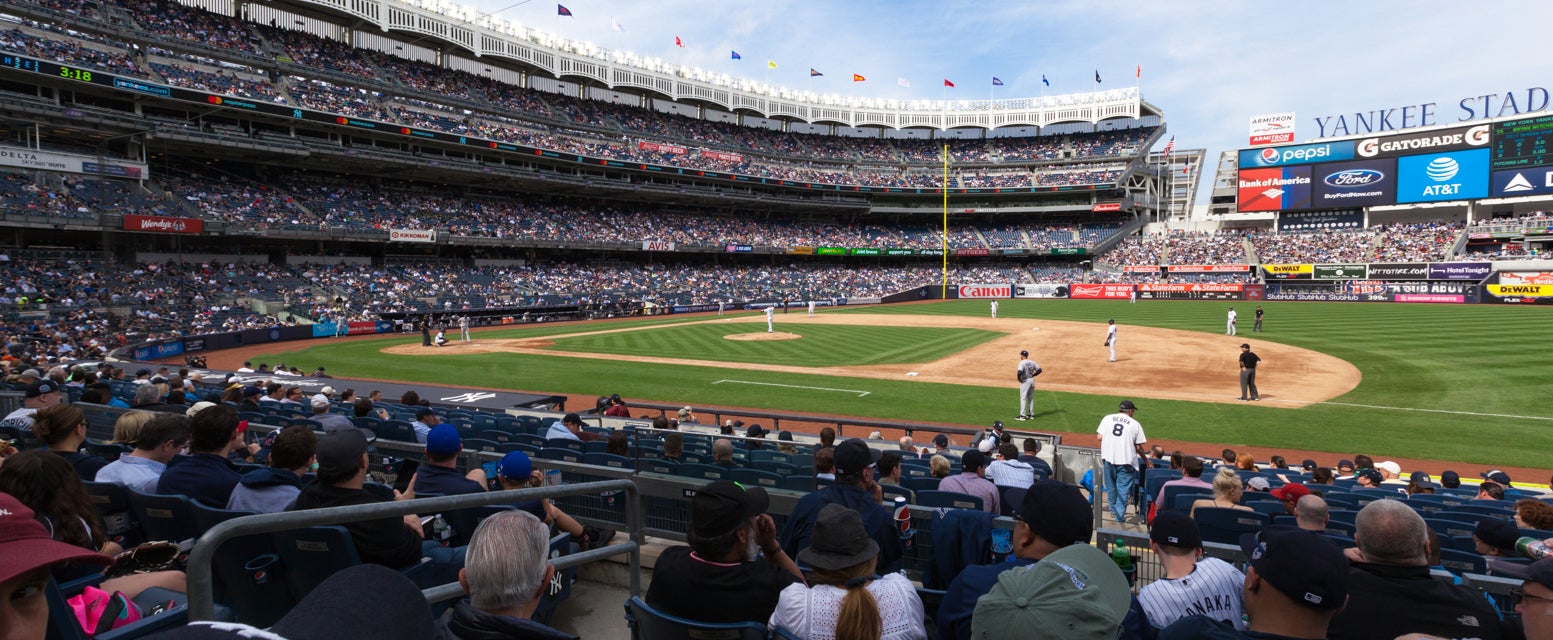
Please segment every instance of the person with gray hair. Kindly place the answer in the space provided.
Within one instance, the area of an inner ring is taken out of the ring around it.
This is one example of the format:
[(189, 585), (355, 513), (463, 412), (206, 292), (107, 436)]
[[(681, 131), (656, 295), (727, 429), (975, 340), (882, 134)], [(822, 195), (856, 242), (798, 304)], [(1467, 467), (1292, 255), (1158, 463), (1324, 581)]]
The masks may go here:
[(1329, 506), (1321, 496), (1311, 494), (1299, 498), (1295, 506), (1295, 517), (1298, 528), (1316, 532), (1324, 532), (1330, 519)]
[(1430, 575), (1428, 528), (1422, 517), (1401, 500), (1382, 499), (1368, 504), (1357, 514), (1355, 540), (1358, 548), (1345, 551), (1350, 561), (1348, 606), (1329, 623), (1328, 636), (1331, 640), (1393, 638), (1416, 633), (1448, 638), (1475, 638), (1490, 640), (1508, 637), (1492, 604), (1469, 588), (1436, 580)]
[(555, 568), (548, 563), (549, 528), (528, 511), (503, 511), (487, 518), (477, 527), (467, 548), (464, 568), (458, 572), (458, 582), (470, 596), (459, 601), (436, 622), (434, 638), (438, 640), (483, 640), (493, 638), (552, 640), (574, 640), (578, 638), (530, 619), (554, 576)]

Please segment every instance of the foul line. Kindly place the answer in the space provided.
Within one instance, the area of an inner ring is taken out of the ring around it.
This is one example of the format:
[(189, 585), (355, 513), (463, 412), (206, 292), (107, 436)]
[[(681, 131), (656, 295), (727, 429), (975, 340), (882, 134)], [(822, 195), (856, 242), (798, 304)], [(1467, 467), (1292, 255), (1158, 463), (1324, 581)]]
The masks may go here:
[(724, 379), (712, 382), (713, 385), (724, 383), (730, 383), (756, 385), (815, 390), (855, 393), (860, 397), (868, 396), (872, 392), (866, 391), (818, 387), (760, 382)]
[(1404, 411), (1424, 412), (1471, 416), (1553, 421), (1553, 417), (1541, 416), (1526, 416), (1520, 415), (1474, 412), (1406, 407), (1398, 407), (1339, 402), (1331, 402), (1318, 402), (1312, 404), (1323, 404), (1363, 408)]

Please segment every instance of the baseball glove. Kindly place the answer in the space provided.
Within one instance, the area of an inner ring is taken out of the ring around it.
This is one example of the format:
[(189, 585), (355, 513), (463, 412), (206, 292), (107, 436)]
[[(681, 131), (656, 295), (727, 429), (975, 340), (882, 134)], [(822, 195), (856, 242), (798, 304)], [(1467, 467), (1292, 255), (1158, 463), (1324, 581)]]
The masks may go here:
[(1103, 345), (1103, 346), (1108, 347), (1110, 346), (1110, 342), (1109, 341), (1105, 341)]
[(1033, 371), (1032, 377), (1041, 375), (1043, 373), (1043, 369), (1038, 367), (1034, 372)]

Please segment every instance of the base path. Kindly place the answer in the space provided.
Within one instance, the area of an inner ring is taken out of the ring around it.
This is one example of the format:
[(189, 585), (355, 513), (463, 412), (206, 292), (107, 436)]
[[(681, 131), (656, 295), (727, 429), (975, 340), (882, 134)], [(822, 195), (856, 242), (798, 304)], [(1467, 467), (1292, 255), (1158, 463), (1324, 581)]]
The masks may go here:
[[(384, 348), (386, 354), (418, 356), (503, 352), (821, 375), (1014, 388), (1014, 372), (1021, 350), (1028, 350), (1045, 371), (1037, 380), (1037, 390), (1210, 402), (1238, 402), (1238, 345), (1248, 342), (1264, 362), (1257, 372), (1262, 401), (1282, 407), (1298, 407), (1335, 398), (1355, 388), (1362, 378), (1358, 369), (1346, 361), (1310, 350), (1250, 338), (1118, 324), (1117, 362), (1108, 362), (1109, 351), (1105, 346), (1106, 324), (1032, 319), (1003, 319), (885, 314), (824, 314), (814, 317), (782, 317), (775, 335), (761, 331), (732, 335), (730, 339), (801, 339), (802, 326), (819, 324), (983, 329), (1007, 334), (932, 362), (859, 366), (807, 367), (560, 351), (552, 348), (556, 339), (606, 333), (659, 330), (683, 325), (593, 330), (529, 340), (478, 340), (469, 344), (453, 343), (432, 350), (412, 343)], [(704, 323), (759, 325), (764, 330), (764, 317), (752, 316), (708, 320)]]

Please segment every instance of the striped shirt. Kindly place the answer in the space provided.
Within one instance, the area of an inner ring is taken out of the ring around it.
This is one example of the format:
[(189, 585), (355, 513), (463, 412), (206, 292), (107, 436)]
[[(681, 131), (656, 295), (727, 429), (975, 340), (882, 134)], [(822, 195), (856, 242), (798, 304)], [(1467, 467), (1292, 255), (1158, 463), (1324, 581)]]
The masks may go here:
[(1151, 625), (1161, 629), (1181, 618), (1193, 615), (1202, 615), (1231, 624), (1238, 630), (1246, 629), (1242, 616), (1242, 589), (1245, 578), (1243, 573), (1225, 561), (1215, 558), (1204, 558), (1198, 561), (1191, 574), (1177, 579), (1159, 579), (1142, 588), (1138, 598)]

